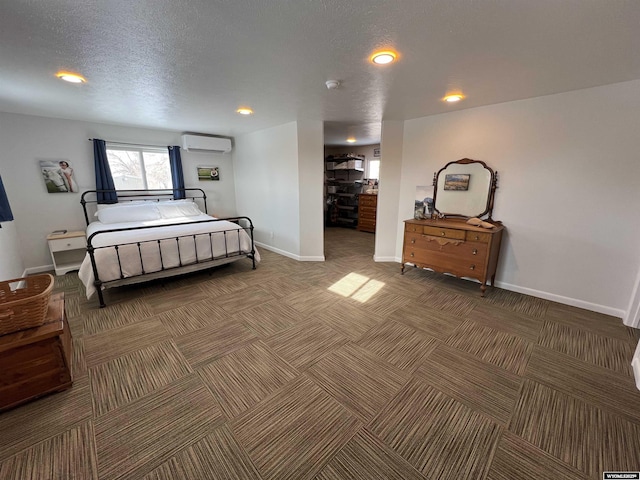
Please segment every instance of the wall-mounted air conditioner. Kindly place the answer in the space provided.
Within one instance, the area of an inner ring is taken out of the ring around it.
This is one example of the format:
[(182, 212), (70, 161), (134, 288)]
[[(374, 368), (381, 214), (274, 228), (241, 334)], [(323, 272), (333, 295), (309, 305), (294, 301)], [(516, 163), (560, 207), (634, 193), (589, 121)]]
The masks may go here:
[(187, 151), (210, 151), (220, 153), (226, 153), (230, 152), (232, 148), (231, 139), (192, 134), (182, 134), (182, 148)]

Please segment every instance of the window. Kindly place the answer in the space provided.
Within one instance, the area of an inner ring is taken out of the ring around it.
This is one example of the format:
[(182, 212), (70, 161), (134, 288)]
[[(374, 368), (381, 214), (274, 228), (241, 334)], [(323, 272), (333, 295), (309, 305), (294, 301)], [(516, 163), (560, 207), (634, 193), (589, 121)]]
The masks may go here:
[(168, 150), (160, 148), (156, 149), (145, 147), (138, 148), (129, 146), (122, 147), (107, 146), (107, 156), (116, 190), (155, 189), (172, 189), (172, 178)]
[(368, 169), (367, 178), (379, 180), (379, 176), (380, 160), (369, 160), (368, 163)]

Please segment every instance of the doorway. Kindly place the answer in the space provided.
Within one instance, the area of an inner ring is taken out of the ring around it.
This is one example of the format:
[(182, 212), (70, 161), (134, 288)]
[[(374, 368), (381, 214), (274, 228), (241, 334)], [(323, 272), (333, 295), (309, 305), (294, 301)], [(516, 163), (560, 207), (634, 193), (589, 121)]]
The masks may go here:
[(371, 260), (375, 251), (375, 238), (378, 188), (381, 157), (380, 142), (367, 145), (324, 145), (324, 183), (325, 259), (328, 260), (361, 254)]

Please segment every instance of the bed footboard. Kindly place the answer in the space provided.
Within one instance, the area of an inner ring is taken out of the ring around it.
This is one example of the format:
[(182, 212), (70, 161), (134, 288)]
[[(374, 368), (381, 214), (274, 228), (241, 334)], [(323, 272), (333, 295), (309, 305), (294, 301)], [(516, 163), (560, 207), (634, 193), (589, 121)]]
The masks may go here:
[[(213, 267), (244, 258), (250, 258), (255, 270), (257, 252), (255, 246), (253, 233), (254, 225), (249, 217), (234, 217), (197, 221), (175, 226), (180, 227), (202, 224), (203, 228), (211, 225), (214, 231), (173, 235), (164, 233), (158, 238), (151, 238), (154, 229), (162, 228), (167, 229), (166, 225), (160, 225), (104, 230), (91, 234), (87, 239), (87, 250), (93, 274), (93, 283), (97, 291), (100, 307), (105, 307), (103, 288), (128, 284), (176, 275)], [(110, 244), (104, 240), (110, 233), (138, 231), (142, 240), (124, 243)], [(232, 222), (233, 226), (225, 226), (219, 230), (215, 229), (216, 224), (222, 222)]]

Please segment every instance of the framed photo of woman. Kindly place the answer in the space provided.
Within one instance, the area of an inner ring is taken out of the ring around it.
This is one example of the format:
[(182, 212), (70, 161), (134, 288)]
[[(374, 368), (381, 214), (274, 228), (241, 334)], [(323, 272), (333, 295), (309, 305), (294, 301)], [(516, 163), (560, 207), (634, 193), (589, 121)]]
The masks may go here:
[(73, 169), (67, 160), (40, 160), (40, 165), (41, 171), (48, 193), (78, 193), (79, 189), (75, 179)]

